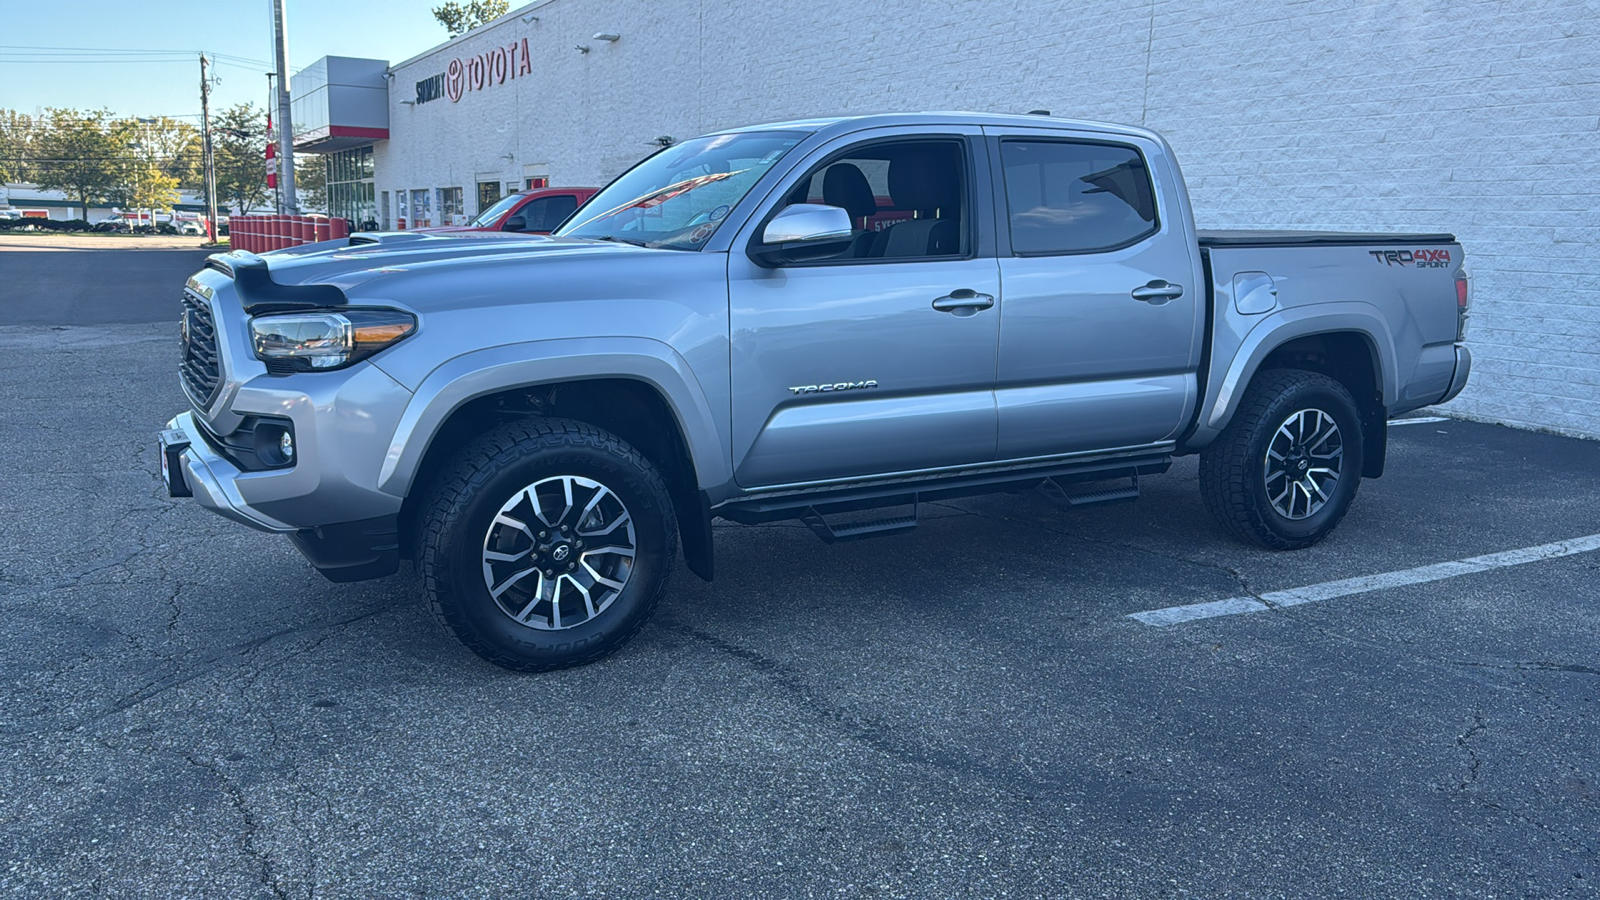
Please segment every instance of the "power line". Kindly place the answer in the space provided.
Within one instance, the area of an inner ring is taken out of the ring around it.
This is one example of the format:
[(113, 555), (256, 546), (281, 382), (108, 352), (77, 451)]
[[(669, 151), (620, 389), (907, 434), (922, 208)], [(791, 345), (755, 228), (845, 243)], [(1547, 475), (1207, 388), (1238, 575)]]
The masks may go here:
[(178, 54), (190, 57), (197, 53), (205, 52), (210, 57), (231, 59), (265, 68), (271, 65), (269, 61), (230, 54), (188, 49), (112, 48), (53, 47), (19, 45), (0, 45), (0, 51), (40, 52), (49, 55), (58, 55), (64, 53), (106, 54), (171, 55)]

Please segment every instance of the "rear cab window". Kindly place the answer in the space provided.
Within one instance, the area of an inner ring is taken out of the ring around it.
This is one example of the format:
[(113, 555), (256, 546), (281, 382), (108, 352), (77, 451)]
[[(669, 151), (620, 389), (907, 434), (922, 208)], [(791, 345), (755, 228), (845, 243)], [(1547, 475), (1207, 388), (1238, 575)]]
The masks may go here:
[(1154, 189), (1145, 159), (1136, 148), (1125, 145), (1066, 140), (1005, 138), (999, 143), (1012, 252), (1019, 256), (1093, 253), (1125, 248), (1155, 234), (1160, 229)]

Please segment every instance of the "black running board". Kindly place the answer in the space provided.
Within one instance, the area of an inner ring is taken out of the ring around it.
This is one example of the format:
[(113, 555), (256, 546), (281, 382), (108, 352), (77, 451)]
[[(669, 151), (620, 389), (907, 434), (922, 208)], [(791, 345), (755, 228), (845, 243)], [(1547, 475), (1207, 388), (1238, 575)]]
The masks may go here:
[(1096, 483), (1063, 485), (1053, 478), (1047, 478), (1039, 486), (1042, 493), (1052, 501), (1065, 508), (1136, 500), (1140, 497), (1139, 474), (1133, 473), (1124, 483), (1116, 484)]
[(913, 497), (909, 516), (890, 517), (876, 520), (835, 524), (828, 522), (815, 507), (808, 507), (799, 517), (822, 541), (829, 544), (840, 542), (901, 533), (915, 529), (918, 524), (917, 500)]

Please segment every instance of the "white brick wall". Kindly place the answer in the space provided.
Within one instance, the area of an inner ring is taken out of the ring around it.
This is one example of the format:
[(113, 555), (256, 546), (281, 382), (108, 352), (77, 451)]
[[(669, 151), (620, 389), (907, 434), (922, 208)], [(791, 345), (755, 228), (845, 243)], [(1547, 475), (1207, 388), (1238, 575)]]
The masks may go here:
[[(1180, 154), (1201, 226), (1456, 232), (1466, 248), (1475, 286), (1473, 380), (1451, 411), (1497, 421), (1600, 438), (1600, 8), (1594, 0), (1381, 3), (1356, 0), (1079, 0), (1075, 2), (909, 2), (905, 0), (548, 0), (398, 67), (391, 95), (391, 140), (377, 148), (378, 190), (461, 185), (473, 206), (475, 173), (500, 171), (502, 181), (518, 181), (525, 165), (547, 163), (553, 184), (600, 184), (651, 150), (650, 140), (781, 118), (922, 109), (1029, 110), (1147, 125), (1166, 134)], [(527, 36), (535, 58), (534, 73), (462, 97), (406, 107), (415, 81), (443, 71), (448, 60)], [(623, 35), (615, 45), (590, 39), (599, 30)]]

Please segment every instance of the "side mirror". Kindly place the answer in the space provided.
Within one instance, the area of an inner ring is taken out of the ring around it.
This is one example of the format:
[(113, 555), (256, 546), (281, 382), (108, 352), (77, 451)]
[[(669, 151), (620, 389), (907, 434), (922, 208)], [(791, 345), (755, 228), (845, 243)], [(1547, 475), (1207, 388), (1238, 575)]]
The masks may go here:
[(784, 263), (821, 259), (836, 255), (846, 249), (854, 237), (848, 212), (840, 207), (804, 203), (787, 206), (770, 220), (764, 229), (761, 242), (750, 248), (749, 255), (759, 266), (772, 267)]
[(502, 231), (518, 232), (526, 231), (526, 220), (524, 216), (516, 215), (507, 219), (502, 227)]

